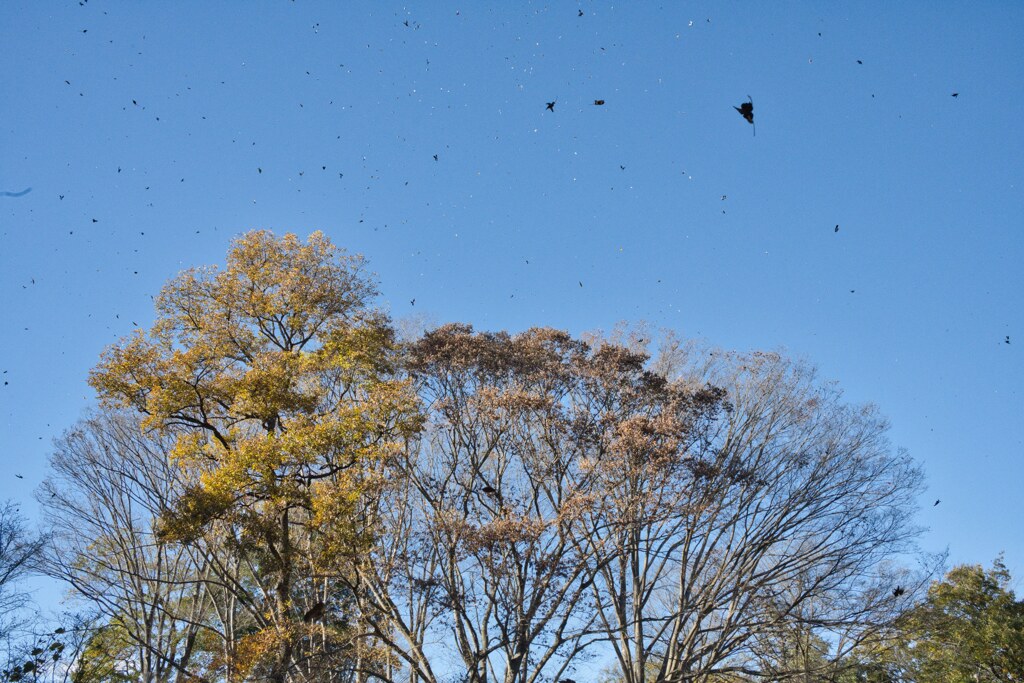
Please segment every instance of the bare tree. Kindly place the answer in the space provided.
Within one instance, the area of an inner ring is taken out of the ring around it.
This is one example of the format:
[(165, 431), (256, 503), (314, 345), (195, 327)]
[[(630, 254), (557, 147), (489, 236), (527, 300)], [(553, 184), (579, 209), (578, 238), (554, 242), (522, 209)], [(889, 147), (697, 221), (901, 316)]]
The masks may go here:
[(701, 681), (728, 676), (785, 678), (787, 672), (763, 667), (765, 649), (781, 631), (803, 630), (815, 642), (827, 642), (835, 651), (832, 661), (883, 630), (906, 603), (890, 594), (893, 587), (908, 580), (888, 560), (911, 550), (918, 531), (909, 523), (922, 474), (906, 454), (893, 451), (885, 437), (887, 425), (875, 408), (845, 406), (837, 387), (817, 381), (812, 369), (774, 354), (693, 353), (693, 349), (675, 343), (657, 362), (660, 370), (696, 387), (711, 383), (724, 389), (726, 400), (712, 430), (665, 457), (613, 458), (606, 467), (606, 487), (613, 491), (594, 512), (594, 523), (582, 541), (595, 544), (595, 557), (604, 559), (594, 591), (600, 618), (614, 650), (622, 679), (628, 683)]
[(595, 621), (593, 584), (606, 561), (600, 535), (584, 541), (597, 521), (590, 512), (608, 492), (597, 468), (615, 438), (685, 443), (693, 437), (706, 412), (719, 400), (716, 393), (667, 381), (644, 370), (644, 356), (620, 347), (594, 349), (562, 332), (537, 328), (518, 335), (475, 333), (466, 325), (449, 325), (427, 334), (410, 349), (408, 369), (417, 382), (430, 421), (423, 435), (389, 463), (389, 488), (381, 508), (383, 536), (377, 553), (361, 566), (355, 593), (376, 627), (374, 635), (394, 648), (415, 679), (436, 681), (427, 646), (438, 641), (462, 664), (465, 679), (474, 682), (532, 683), (559, 678), (606, 633)]
[(170, 442), (156, 435), (143, 433), (133, 415), (100, 411), (85, 419), (58, 441), (50, 463), (53, 472), (37, 494), (51, 531), (40, 566), (44, 572), (69, 584), (75, 597), (86, 602), (104, 618), (105, 624), (95, 633), (85, 656), (100, 654), (97, 648), (105, 648), (111, 661), (134, 680), (157, 683), (185, 680), (201, 649), (197, 644), (201, 634), (217, 635), (210, 620), (214, 606), (206, 587), (211, 571), (206, 558), (190, 549), (155, 538), (154, 521), (185, 486), (180, 470), (169, 461)]
[(28, 610), (30, 595), (21, 583), (30, 573), (43, 541), (26, 529), (25, 520), (15, 503), (7, 502), (0, 505), (0, 645), (4, 653), (4, 669), (9, 669), (23, 659), (21, 646), (26, 637), (31, 636), (26, 630), (33, 620)]

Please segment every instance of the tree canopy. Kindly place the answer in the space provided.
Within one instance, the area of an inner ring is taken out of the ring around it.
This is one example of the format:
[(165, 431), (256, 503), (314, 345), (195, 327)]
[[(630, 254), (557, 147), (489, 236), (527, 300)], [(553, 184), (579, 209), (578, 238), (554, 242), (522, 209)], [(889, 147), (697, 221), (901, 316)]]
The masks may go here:
[(912, 460), (887, 442), (887, 424), (874, 407), (847, 405), (835, 385), (820, 381), (810, 366), (774, 353), (734, 353), (699, 347), (665, 336), (656, 351), (636, 335), (576, 337), (564, 331), (481, 332), (466, 324), (446, 324), (401, 343), (375, 300), (378, 291), (361, 258), (346, 254), (318, 232), (307, 239), (255, 230), (233, 241), (224, 266), (189, 269), (171, 280), (156, 299), (156, 323), (106, 350), (89, 378), (102, 405), (58, 442), (44, 490), (51, 531), (42, 567), (68, 583), (96, 617), (75, 670), (82, 681), (114, 675), (159, 683), (195, 681), (490, 683), (547, 683), (568, 678), (600, 653), (611, 653), (615, 679), (630, 683), (781, 679), (833, 675), (855, 654), (885, 642), (916, 596), (892, 590), (921, 580), (891, 558), (915, 552), (914, 501), (923, 476)]

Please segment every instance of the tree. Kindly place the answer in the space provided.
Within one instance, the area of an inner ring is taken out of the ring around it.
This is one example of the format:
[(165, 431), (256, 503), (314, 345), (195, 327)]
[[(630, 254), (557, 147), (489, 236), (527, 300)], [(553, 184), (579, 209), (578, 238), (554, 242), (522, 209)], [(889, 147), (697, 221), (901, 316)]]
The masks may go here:
[(951, 570), (942, 581), (935, 581), (928, 590), (927, 598), (901, 621), (902, 645), (891, 658), (907, 679), (924, 683), (1017, 683), (1024, 680), (1024, 601), (1017, 600), (1011, 588), (1011, 577), (1001, 559), (996, 559), (991, 569), (986, 570), (979, 565), (960, 565)]
[(44, 573), (70, 584), (74, 596), (102, 619), (78, 662), (77, 679), (86, 680), (116, 667), (119, 676), (146, 683), (168, 683), (186, 679), (203, 650), (203, 644), (225, 638), (213, 618), (210, 558), (190, 547), (156, 538), (152, 524), (187, 487), (186, 475), (167, 459), (174, 442), (154, 432), (143, 433), (134, 413), (99, 411), (86, 418), (57, 441), (50, 463), (52, 472), (37, 494), (50, 530), (40, 566)]
[[(696, 440), (659, 458), (648, 444), (638, 447), (634, 458), (608, 458), (606, 487), (611, 491), (595, 509), (588, 540), (596, 544), (601, 578), (594, 583), (595, 601), (626, 683), (644, 683), (651, 679), (649, 661), (660, 663), (654, 679), (674, 683), (709, 680), (716, 676), (785, 678), (805, 671), (812, 662), (836, 661), (860, 644), (879, 636), (907, 604), (891, 595), (893, 586), (910, 582), (906, 573), (887, 564), (890, 557), (912, 551), (917, 530), (909, 523), (921, 481), (920, 471), (905, 454), (893, 452), (885, 438), (887, 425), (874, 408), (845, 406), (836, 387), (818, 382), (810, 368), (772, 353), (736, 354), (688, 347), (671, 341), (654, 366), (687, 386), (721, 386), (725, 396), (713, 425)], [(806, 656), (777, 656), (786, 639), (803, 646)], [(827, 655), (819, 650), (825, 643), (833, 650)]]
[(375, 553), (361, 566), (355, 591), (366, 613), (379, 615), (377, 635), (395, 649), (416, 680), (436, 681), (425, 644), (442, 640), (462, 666), (461, 678), (474, 682), (532, 683), (560, 678), (605, 632), (595, 621), (592, 586), (601, 568), (592, 512), (611, 491), (603, 475), (618, 462), (657, 458), (696, 441), (721, 396), (716, 390), (670, 382), (644, 369), (645, 356), (611, 344), (594, 348), (560, 331), (535, 328), (517, 335), (475, 332), (467, 325), (445, 325), (411, 345), (406, 366), (416, 382), (429, 421), (423, 435), (388, 463), (391, 486), (380, 515), (388, 529)]
[(302, 618), (330, 596), (323, 577), (334, 569), (318, 565), (322, 552), (333, 544), (372, 541), (355, 513), (373, 463), (401, 448), (401, 440), (419, 427), (416, 399), (407, 382), (393, 380), (394, 345), (387, 319), (370, 305), (376, 290), (359, 257), (345, 255), (320, 233), (313, 233), (305, 244), (290, 234), (278, 239), (266, 231), (254, 231), (234, 240), (225, 269), (201, 268), (185, 271), (166, 285), (157, 300), (157, 320), (148, 334), (141, 333), (106, 351), (89, 378), (104, 404), (133, 409), (145, 416), (143, 428), (161, 430), (175, 440), (171, 458), (187, 473), (189, 488), (174, 499), (159, 520), (159, 539), (189, 543), (221, 525), (246, 575), (230, 587), (234, 598), (246, 605), (256, 625), (236, 643), (228, 671), (232, 677), (255, 676), (279, 683), (297, 677), (312, 654), (306, 647), (318, 637), (324, 642), (326, 625)]
[(30, 595), (19, 584), (31, 573), (44, 540), (32, 535), (26, 528), (24, 518), (14, 503), (7, 502), (0, 505), (0, 644), (4, 649), (4, 660), (0, 674), (2, 680), (29, 680), (42, 663), (39, 656), (45, 653), (47, 660), (52, 652), (34, 641), (27, 629), (33, 620), (27, 609), (30, 603)]
[(0, 641), (8, 643), (19, 627), (23, 625), (26, 617), (23, 611), (29, 600), (28, 594), (18, 584), (28, 575), (42, 545), (42, 540), (31, 536), (25, 526), (25, 521), (15, 503), (7, 502), (0, 505)]

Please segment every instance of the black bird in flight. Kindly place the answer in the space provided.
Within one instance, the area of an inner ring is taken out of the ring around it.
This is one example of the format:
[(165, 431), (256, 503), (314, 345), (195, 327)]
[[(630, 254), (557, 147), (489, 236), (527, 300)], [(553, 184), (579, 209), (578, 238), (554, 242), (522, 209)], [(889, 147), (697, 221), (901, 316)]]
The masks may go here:
[(553, 112), (556, 104), (557, 100), (549, 102), (546, 103), (546, 109)]
[(958, 92), (953, 92), (951, 95), (952, 97), (957, 98), (959, 94)]
[(15, 477), (19, 479), (23, 479), (24, 478), (23, 475), (19, 474), (15, 474)]
[(495, 489), (488, 484), (482, 487), (481, 491), (484, 493), (491, 495), (496, 494), (496, 489)]
[(839, 226), (837, 223), (834, 229), (834, 231), (836, 234), (839, 230)]
[(938, 499), (934, 502), (933, 507), (938, 505), (942, 502), (940, 501), (942, 500)]
[[(584, 13), (582, 9), (579, 9), (578, 11), (578, 15), (579, 17), (583, 17), (584, 15)], [(574, 683), (576, 682), (570, 681), (567, 682), (570, 683)]]
[(605, 100), (601, 99), (597, 99), (592, 103), (596, 106), (602, 106), (605, 104)]
[(438, 161), (438, 155), (434, 153), (433, 158), (436, 161)]
[(1010, 340), (1010, 336), (1008, 335), (1006, 335), (1005, 340), (1005, 344), (1009, 345), (1011, 343)]
[[(738, 107), (734, 107), (735, 110), (740, 113), (742, 117), (752, 125), (754, 125), (754, 119), (752, 99), (748, 94), (748, 101), (743, 103)], [(756, 126), (753, 133), (756, 135)]]
[(905, 590), (900, 586), (896, 586), (892, 592), (894, 597), (898, 598), (898, 597), (902, 596), (905, 592)]

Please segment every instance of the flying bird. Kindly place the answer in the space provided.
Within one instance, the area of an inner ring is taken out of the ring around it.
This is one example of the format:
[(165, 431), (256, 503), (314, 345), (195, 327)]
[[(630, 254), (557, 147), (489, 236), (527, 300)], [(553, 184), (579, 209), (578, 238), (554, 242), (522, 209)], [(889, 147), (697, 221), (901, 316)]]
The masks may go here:
[(482, 492), (491, 495), (496, 494), (496, 489), (495, 489), (488, 484), (484, 485), (481, 489)]
[[(754, 120), (752, 99), (748, 94), (748, 101), (743, 103), (738, 107), (733, 107), (747, 122), (754, 126)], [(754, 135), (756, 135), (756, 126), (754, 130)]]
[(905, 593), (905, 589), (904, 589), (900, 586), (896, 586), (896, 588), (894, 588), (892, 592), (893, 596), (897, 598), (901, 596)]
[(549, 102), (546, 103), (546, 109), (553, 112), (556, 104), (557, 100)]
[(953, 92), (951, 95), (952, 97), (957, 98), (959, 94), (958, 92)]
[(23, 475), (19, 474), (15, 474), (15, 477), (19, 479), (23, 479), (24, 478)]
[(1011, 336), (1007, 335), (1005, 337), (1005, 344), (1009, 345), (1011, 343), (1010, 341), (1010, 337)]
[(933, 507), (938, 505), (942, 502), (940, 501), (942, 500), (938, 499), (934, 502)]
[(839, 232), (839, 224), (836, 224), (834, 231), (835, 233)]
[(604, 99), (597, 99), (592, 103), (596, 106), (602, 106), (606, 103)]

